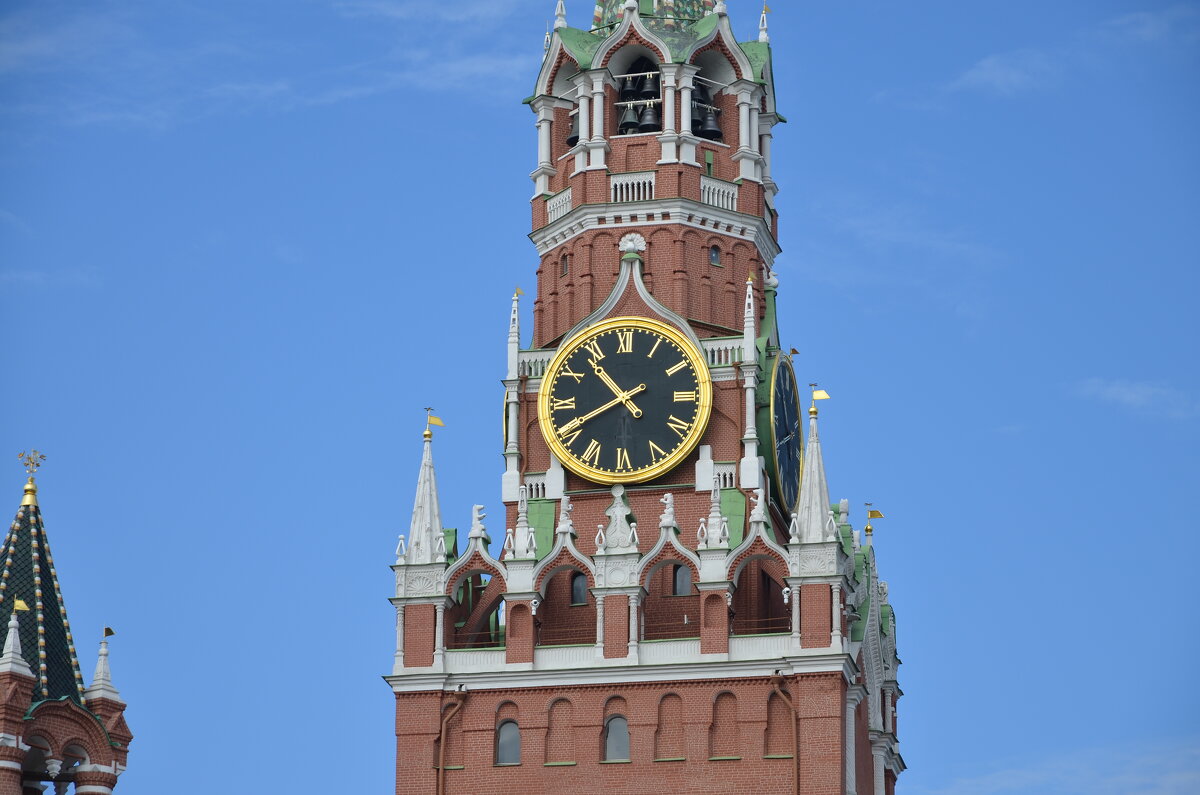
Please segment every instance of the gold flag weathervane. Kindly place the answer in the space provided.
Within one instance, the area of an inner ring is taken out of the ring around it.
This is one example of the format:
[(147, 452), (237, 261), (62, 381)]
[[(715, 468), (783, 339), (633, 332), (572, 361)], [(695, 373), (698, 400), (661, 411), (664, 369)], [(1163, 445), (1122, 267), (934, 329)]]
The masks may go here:
[(516, 287), (515, 288), (514, 297), (519, 296), (521, 296), (525, 294), (523, 290), (518, 286)]
[(111, 627), (105, 626), (103, 630), (103, 637), (106, 638), (110, 637), (116, 634), (115, 631)]
[(33, 476), (46, 458), (47, 457), (35, 448), (30, 451), (24, 451), (18, 454), (18, 458), (22, 461), (28, 475)]
[(432, 426), (445, 427), (444, 421), (438, 417), (433, 415), (434, 407), (425, 407), (427, 414), (427, 420), (426, 433), (431, 433), (430, 428)]
[(29, 607), (25, 601), (21, 599), (15, 599), (13, 605), (13, 612), (24, 611), (28, 611)]
[(867, 536), (873, 535), (873, 527), (871, 524), (871, 519), (885, 518), (883, 512), (873, 508), (873, 502), (867, 502), (863, 504), (867, 507), (867, 521), (864, 530)]

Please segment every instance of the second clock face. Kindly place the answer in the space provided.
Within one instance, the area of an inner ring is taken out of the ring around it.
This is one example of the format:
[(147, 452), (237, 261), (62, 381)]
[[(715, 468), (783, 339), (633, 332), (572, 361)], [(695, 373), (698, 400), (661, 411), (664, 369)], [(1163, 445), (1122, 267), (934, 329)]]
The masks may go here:
[(711, 409), (711, 382), (703, 354), (675, 328), (646, 318), (618, 317), (599, 323), (561, 348), (545, 372), (539, 394), (539, 422), (547, 443), (565, 466), (583, 477), (603, 483), (642, 482), (668, 471), (690, 453), (703, 434)]

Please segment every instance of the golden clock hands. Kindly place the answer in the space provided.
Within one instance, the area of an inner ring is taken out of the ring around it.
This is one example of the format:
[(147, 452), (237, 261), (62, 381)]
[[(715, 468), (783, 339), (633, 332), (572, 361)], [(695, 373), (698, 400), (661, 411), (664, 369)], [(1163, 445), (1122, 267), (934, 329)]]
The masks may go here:
[[(640, 418), (644, 412), (630, 400), (628, 400), (627, 395), (633, 392), (623, 393), (621, 389), (606, 372), (600, 364), (594, 359), (589, 359), (589, 363), (592, 367), (595, 373), (610, 389), (615, 395), (624, 395), (620, 401), (624, 403), (631, 413), (636, 418)], [(642, 388), (646, 387), (643, 383)]]
[(618, 393), (617, 397), (584, 415), (574, 418), (556, 431), (559, 436), (565, 436), (592, 418), (623, 402), (628, 403), (628, 397), (646, 390), (646, 384), (641, 384), (631, 389)]

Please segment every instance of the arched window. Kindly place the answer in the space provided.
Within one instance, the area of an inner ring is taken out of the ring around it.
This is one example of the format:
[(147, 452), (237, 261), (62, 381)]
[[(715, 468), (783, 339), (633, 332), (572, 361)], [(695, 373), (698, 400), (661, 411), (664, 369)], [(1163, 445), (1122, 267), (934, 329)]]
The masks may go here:
[(513, 720), (505, 720), (497, 727), (495, 737), (495, 765), (520, 765), (520, 736), (518, 724)]
[(673, 585), (672, 594), (676, 596), (686, 596), (691, 594), (692, 587), (691, 576), (691, 569), (684, 565), (675, 565), (673, 572)]
[(566, 276), (569, 272), (570, 262), (570, 258), (569, 254), (563, 253), (560, 259), (561, 275)]
[(604, 725), (603, 740), (604, 761), (630, 761), (630, 746), (627, 719), (617, 714), (608, 718)]
[(711, 265), (717, 266), (721, 266), (721, 251), (718, 245), (712, 245), (709, 250), (709, 260)]
[(587, 576), (581, 573), (574, 573), (571, 579), (571, 605), (583, 605), (587, 603)]
[(658, 66), (647, 58), (643, 57), (637, 59), (629, 68), (627, 73), (617, 77), (619, 87), (616, 108), (618, 116), (618, 135), (655, 132), (661, 131), (661, 97), (659, 71)]

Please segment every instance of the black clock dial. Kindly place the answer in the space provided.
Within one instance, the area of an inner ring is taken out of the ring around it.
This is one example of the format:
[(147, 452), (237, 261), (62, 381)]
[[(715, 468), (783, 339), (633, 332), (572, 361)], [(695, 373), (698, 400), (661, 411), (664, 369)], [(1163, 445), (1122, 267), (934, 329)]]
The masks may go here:
[(641, 318), (614, 318), (573, 340), (557, 355), (544, 376), (539, 405), (542, 429), (550, 446), (566, 466), (588, 478), (605, 482), (634, 482), (650, 479), (676, 465), (695, 445), (704, 431), (711, 407), (711, 387), (706, 364), (688, 340), (671, 327)]
[(799, 492), (803, 452), (799, 391), (790, 359), (780, 354), (777, 358), (772, 374), (771, 403), (772, 456), (775, 464), (777, 495), (788, 514), (796, 509)]

